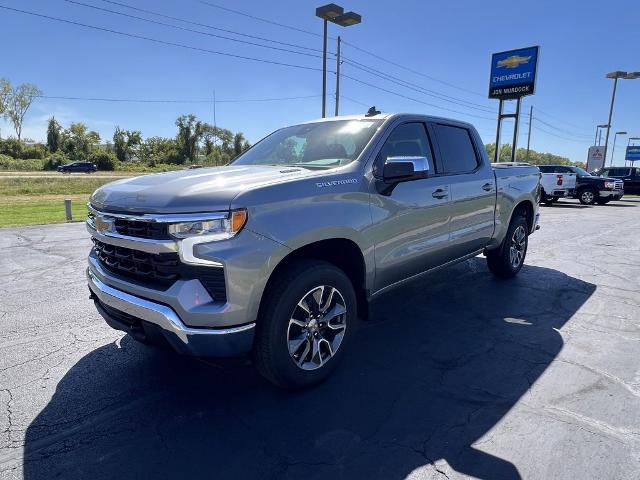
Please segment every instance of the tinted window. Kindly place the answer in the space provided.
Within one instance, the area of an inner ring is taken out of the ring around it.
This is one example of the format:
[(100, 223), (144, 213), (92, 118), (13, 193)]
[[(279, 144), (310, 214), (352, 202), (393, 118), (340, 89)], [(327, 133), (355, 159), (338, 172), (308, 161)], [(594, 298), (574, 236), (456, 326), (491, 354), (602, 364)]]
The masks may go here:
[(445, 173), (463, 173), (473, 171), (478, 165), (478, 161), (474, 147), (467, 129), (453, 126), (438, 124), (434, 124), (434, 130), (437, 138), (437, 142), (441, 156)]
[(408, 156), (414, 156), (425, 157), (429, 159), (429, 165), (433, 166), (430, 144), (425, 127), (423, 123), (416, 122), (403, 124), (395, 128), (385, 143), (381, 150), (376, 163), (376, 168), (381, 169), (383, 164), (389, 157)]
[(555, 173), (573, 173), (573, 171), (568, 167), (560, 166), (556, 166), (555, 169)]
[(623, 177), (628, 176), (630, 172), (628, 168), (611, 168), (606, 171), (607, 172), (602, 174), (605, 176), (616, 177)]
[(549, 166), (538, 166), (540, 172), (545, 173), (553, 173), (553, 167)]

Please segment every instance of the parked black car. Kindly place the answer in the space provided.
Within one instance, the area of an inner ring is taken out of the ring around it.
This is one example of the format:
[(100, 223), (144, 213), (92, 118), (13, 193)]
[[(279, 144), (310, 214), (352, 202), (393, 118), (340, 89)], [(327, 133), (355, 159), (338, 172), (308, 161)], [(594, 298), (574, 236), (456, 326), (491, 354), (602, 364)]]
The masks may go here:
[(76, 162), (69, 164), (57, 167), (58, 172), (65, 173), (71, 173), (75, 172), (80, 173), (92, 173), (97, 171), (97, 166), (90, 162)]
[(592, 205), (596, 203), (603, 205), (612, 200), (617, 200), (621, 199), (624, 193), (624, 182), (619, 179), (592, 175), (588, 172), (580, 167), (561, 165), (543, 165), (538, 167), (542, 173), (576, 173), (576, 187), (572, 194), (573, 198), (577, 198), (583, 204), (588, 205)]
[(624, 192), (630, 194), (640, 194), (640, 167), (607, 167), (596, 170), (592, 173), (599, 176), (613, 178), (621, 180), (624, 182)]

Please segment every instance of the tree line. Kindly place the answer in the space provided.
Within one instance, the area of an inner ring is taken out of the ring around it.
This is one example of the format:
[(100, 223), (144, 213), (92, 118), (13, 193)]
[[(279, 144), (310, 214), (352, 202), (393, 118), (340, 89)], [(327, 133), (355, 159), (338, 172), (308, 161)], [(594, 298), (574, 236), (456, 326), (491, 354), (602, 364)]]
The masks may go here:
[(13, 127), (16, 136), (4, 140), (0, 139), (0, 154), (16, 159), (47, 159), (44, 169), (53, 169), (67, 161), (92, 161), (97, 164), (99, 169), (113, 170), (117, 162), (126, 163), (139, 162), (151, 167), (161, 164), (177, 164), (196, 163), (210, 165), (224, 165), (251, 146), (242, 133), (229, 130), (199, 120), (192, 114), (179, 116), (175, 122), (177, 133), (173, 138), (155, 136), (144, 139), (140, 130), (126, 130), (116, 126), (113, 136), (103, 144), (99, 134), (80, 122), (72, 123), (65, 129), (53, 116), (48, 120), (46, 144), (37, 144), (32, 141), (23, 141), (22, 130), (25, 117), (34, 100), (43, 94), (37, 86), (26, 83), (14, 87), (9, 80), (0, 77), (0, 117), (5, 118)]

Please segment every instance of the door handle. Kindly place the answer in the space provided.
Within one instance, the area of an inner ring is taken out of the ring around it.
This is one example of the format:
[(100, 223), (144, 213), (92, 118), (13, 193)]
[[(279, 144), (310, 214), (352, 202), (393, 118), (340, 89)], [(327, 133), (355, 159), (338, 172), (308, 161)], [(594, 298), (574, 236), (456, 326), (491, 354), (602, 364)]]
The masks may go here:
[(447, 190), (439, 188), (432, 193), (432, 197), (435, 198), (440, 199), (444, 198), (448, 196), (448, 194)]
[(483, 185), (482, 188), (485, 191), (489, 191), (493, 190), (493, 184), (491, 183), (487, 183)]

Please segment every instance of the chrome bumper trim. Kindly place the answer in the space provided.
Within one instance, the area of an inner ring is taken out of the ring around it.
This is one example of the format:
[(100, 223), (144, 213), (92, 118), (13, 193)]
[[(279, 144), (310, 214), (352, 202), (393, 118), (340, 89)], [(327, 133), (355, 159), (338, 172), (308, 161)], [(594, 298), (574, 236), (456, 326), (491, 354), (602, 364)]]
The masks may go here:
[(153, 254), (168, 253), (174, 253), (178, 252), (178, 246), (176, 242), (170, 241), (147, 239), (127, 236), (112, 232), (105, 234), (98, 232), (90, 218), (85, 221), (87, 231), (95, 238), (100, 241), (108, 244), (132, 249), (142, 251)]
[(103, 304), (141, 319), (157, 325), (163, 329), (174, 334), (185, 344), (189, 344), (190, 338), (211, 335), (217, 336), (230, 335), (255, 329), (255, 323), (229, 328), (214, 329), (204, 328), (194, 328), (186, 326), (172, 309), (164, 305), (158, 304), (124, 292), (108, 286), (100, 280), (88, 268), (87, 273), (90, 289)]

